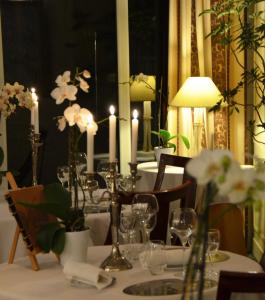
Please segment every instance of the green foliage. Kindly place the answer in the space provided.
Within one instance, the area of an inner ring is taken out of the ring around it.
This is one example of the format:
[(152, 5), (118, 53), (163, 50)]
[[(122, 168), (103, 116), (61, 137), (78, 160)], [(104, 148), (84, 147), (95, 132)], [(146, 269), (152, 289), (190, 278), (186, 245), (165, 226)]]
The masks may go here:
[(160, 129), (157, 133), (157, 131), (152, 131), (152, 133), (158, 136), (159, 141), (159, 145), (165, 148), (174, 148), (174, 153), (176, 150), (176, 145), (174, 144), (169, 141), (175, 138), (180, 138), (188, 150), (190, 148), (190, 144), (188, 138), (185, 136), (180, 134), (176, 135), (171, 135), (170, 132), (164, 129)]
[(28, 203), (24, 201), (20, 201), (19, 204), (28, 207), (35, 208), (54, 216), (59, 220), (56, 222), (50, 223), (43, 225), (37, 234), (37, 240), (40, 246), (44, 252), (52, 251), (59, 254), (63, 251), (65, 242), (65, 231), (80, 231), (85, 229), (85, 222), (84, 215), (82, 209), (76, 210), (71, 207), (71, 196), (70, 192), (63, 188), (61, 184), (57, 183), (52, 184), (48, 185), (44, 188), (44, 197), (43, 202), (35, 204), (31, 203)]
[[(201, 15), (206, 14), (211, 14), (217, 21), (208, 36), (224, 46), (228, 46), (238, 65), (241, 70), (241, 78), (235, 86), (223, 91), (223, 100), (219, 101), (211, 110), (216, 111), (220, 109), (223, 101), (228, 107), (229, 113), (238, 112), (240, 106), (247, 110), (249, 109), (254, 111), (253, 119), (250, 123), (249, 131), (255, 141), (264, 144), (265, 142), (259, 139), (265, 131), (265, 116), (261, 112), (265, 104), (265, 59), (264, 55), (265, 41), (265, 10), (261, 9), (256, 5), (260, 2), (264, 2), (264, 0), (223, 0), (217, 2), (209, 9), (202, 12)], [(255, 94), (255, 98), (256, 102), (252, 101), (252, 103), (244, 104), (238, 103), (234, 98), (244, 86), (253, 87)], [(247, 57), (252, 57), (252, 67), (247, 69), (240, 61), (239, 56), (243, 51), (251, 54)]]

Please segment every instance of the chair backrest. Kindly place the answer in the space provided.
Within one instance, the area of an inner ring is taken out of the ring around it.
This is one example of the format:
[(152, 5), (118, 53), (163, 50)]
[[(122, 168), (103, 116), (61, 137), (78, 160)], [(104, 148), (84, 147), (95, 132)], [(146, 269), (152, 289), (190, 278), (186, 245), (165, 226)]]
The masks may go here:
[(246, 244), (244, 230), (245, 228), (244, 223), (244, 219), (242, 210), (235, 205), (228, 203), (215, 203), (209, 207), (209, 225), (211, 228), (215, 228), (219, 229), (221, 238), (220, 243), (220, 250), (224, 250), (233, 252), (242, 255), (247, 255)]
[[(125, 204), (131, 204), (134, 195), (139, 194), (147, 194), (145, 193), (154, 194), (157, 198), (159, 206), (159, 210), (157, 218), (157, 223), (155, 229), (151, 233), (151, 239), (155, 239), (164, 240), (166, 243), (168, 224), (168, 219), (170, 202), (177, 200), (181, 201), (180, 206), (186, 206), (186, 199), (190, 188), (192, 184), (190, 181), (186, 181), (185, 183), (176, 187), (172, 189), (165, 190), (159, 191), (135, 192), (119, 192), (119, 201), (120, 205)], [(109, 244), (111, 241), (110, 230), (105, 243), (105, 244)]]
[(163, 179), (164, 179), (165, 169), (167, 165), (170, 166), (180, 167), (184, 168), (184, 172), (183, 181), (181, 182), (185, 182), (186, 178), (187, 175), (185, 171), (185, 167), (190, 158), (186, 157), (179, 156), (168, 154), (161, 153), (160, 159), (158, 167), (158, 172), (155, 183), (154, 187), (154, 191), (160, 190), (162, 185)]
[(10, 186), (12, 190), (17, 190), (19, 188), (12, 173), (9, 171), (5, 173), (7, 174), (5, 175), (9, 185)]
[(250, 273), (240, 272), (220, 271), (219, 281), (218, 286), (217, 292), (217, 296), (216, 300), (229, 300), (232, 293), (265, 293), (265, 273)]

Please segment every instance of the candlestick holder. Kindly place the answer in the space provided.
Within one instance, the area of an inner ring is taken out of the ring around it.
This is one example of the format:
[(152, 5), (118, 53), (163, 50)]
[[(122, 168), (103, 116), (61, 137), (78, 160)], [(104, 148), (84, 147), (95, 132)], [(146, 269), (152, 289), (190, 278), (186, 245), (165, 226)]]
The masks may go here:
[(35, 133), (35, 131), (34, 126), (31, 126), (30, 130), (29, 139), (31, 143), (32, 151), (32, 185), (34, 186), (38, 184), (37, 180), (38, 154), (38, 148), (44, 144), (40, 142), (40, 133)]
[(137, 167), (138, 163), (134, 163), (130, 162), (129, 165), (130, 166), (131, 180), (132, 191), (134, 191), (136, 187), (136, 181), (140, 179), (142, 177), (139, 175), (137, 175)]
[(98, 181), (94, 179), (94, 173), (86, 172), (88, 171), (83, 171), (80, 176), (80, 183), (82, 187), (83, 190), (88, 191), (91, 203), (97, 203), (94, 198), (93, 196), (93, 192), (97, 190), (99, 188), (98, 185)]
[(109, 166), (109, 171), (110, 175), (109, 176), (110, 184), (111, 206), (110, 204), (111, 223), (112, 245), (112, 249), (110, 254), (102, 263), (100, 267), (106, 271), (119, 271), (131, 269), (132, 265), (130, 263), (126, 258), (121, 255), (119, 248), (119, 240), (118, 233), (120, 218), (119, 212), (120, 212), (118, 200), (117, 188), (116, 183), (116, 168), (117, 162), (111, 162)]

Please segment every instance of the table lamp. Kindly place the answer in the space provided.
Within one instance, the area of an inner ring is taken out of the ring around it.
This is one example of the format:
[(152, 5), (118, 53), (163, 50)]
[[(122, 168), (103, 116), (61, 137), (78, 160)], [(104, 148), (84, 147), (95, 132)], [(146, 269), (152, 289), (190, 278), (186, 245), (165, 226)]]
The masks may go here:
[[(171, 105), (179, 107), (207, 108), (214, 106), (221, 98), (221, 93), (214, 83), (210, 77), (188, 77), (185, 81), (173, 99)], [(195, 147), (195, 153), (198, 153), (200, 146), (199, 147), (201, 133), (203, 125), (203, 120), (199, 120), (198, 122), (194, 123), (194, 135), (196, 140)]]
[(139, 80), (137, 75), (133, 77), (135, 78), (132, 82), (130, 86), (130, 100), (133, 102), (143, 102), (144, 109), (143, 118), (144, 121), (143, 148), (144, 151), (152, 151), (151, 138), (151, 118), (152, 120), (151, 111), (151, 101), (155, 101), (156, 95), (156, 83), (155, 76), (151, 75), (145, 75), (145, 80)]

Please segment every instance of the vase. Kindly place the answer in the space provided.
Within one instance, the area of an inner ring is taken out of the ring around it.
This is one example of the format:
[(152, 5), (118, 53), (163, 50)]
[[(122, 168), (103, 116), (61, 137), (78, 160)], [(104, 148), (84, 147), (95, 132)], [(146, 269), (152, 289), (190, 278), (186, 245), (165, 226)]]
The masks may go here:
[(60, 262), (63, 267), (66, 262), (66, 261), (70, 260), (78, 262), (86, 262), (87, 260), (87, 250), (88, 246), (92, 246), (93, 244), (92, 240), (90, 236), (90, 229), (86, 229), (86, 230), (74, 232), (66, 232), (65, 246), (63, 251), (60, 256)]
[(163, 153), (168, 154), (173, 154), (174, 152), (174, 148), (172, 147), (165, 148), (160, 146), (158, 147), (154, 147), (154, 150), (157, 163), (159, 164), (160, 159), (160, 155)]

